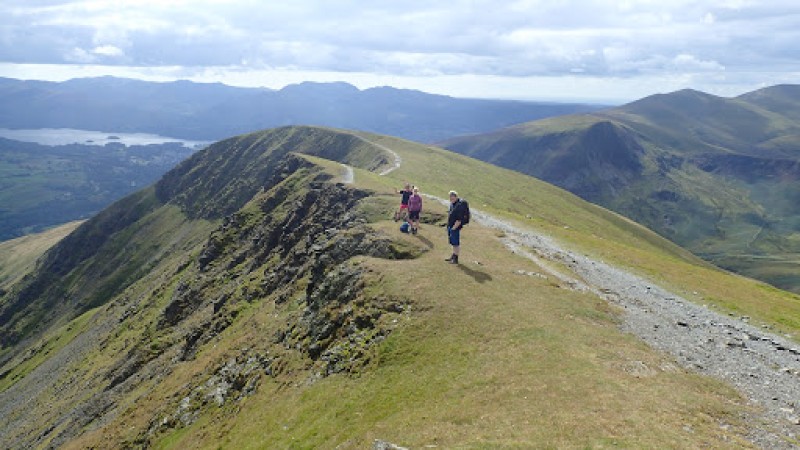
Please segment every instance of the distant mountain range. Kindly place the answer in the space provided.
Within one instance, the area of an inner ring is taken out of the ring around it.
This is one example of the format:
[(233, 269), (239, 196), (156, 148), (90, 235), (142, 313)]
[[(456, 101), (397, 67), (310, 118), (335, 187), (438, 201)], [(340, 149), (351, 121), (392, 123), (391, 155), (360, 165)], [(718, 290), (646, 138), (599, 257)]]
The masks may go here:
[(692, 90), (651, 96), (623, 106), (587, 114), (565, 116), (526, 123), (486, 134), (449, 140), (443, 143), (446, 148), (531, 175), (565, 188), (586, 199), (614, 210), (648, 226), (677, 243), (722, 266), (800, 293), (800, 85), (782, 85), (763, 89), (733, 98), (723, 98)]
[(492, 100), (462, 99), (410, 90), (383, 87), (360, 90), (346, 83), (300, 83), (276, 91), (260, 88), (238, 88), (217, 83), (205, 84), (183, 81), (160, 83), (110, 77), (75, 79), (60, 83), (0, 78), (0, 128), (69, 128), (115, 132), (143, 132), (193, 140), (216, 140), (239, 134), (276, 126), (306, 124), (339, 127), (389, 134), (423, 142), (430, 142), (461, 135), (478, 133), (535, 119), (600, 109), (597, 105), (568, 104)]

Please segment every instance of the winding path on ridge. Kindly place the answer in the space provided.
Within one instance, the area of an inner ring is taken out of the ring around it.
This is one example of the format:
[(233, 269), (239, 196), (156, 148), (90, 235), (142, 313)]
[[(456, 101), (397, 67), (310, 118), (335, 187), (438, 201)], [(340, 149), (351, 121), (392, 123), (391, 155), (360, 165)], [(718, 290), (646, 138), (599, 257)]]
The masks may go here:
[(353, 184), (354, 182), (354, 169), (350, 166), (345, 164), (341, 164), (345, 171), (343, 175), (342, 176), (342, 182), (345, 184)]
[[(761, 411), (756, 417), (747, 417), (750, 427), (748, 438), (757, 446), (774, 449), (799, 448), (789, 440), (797, 442), (800, 437), (800, 344), (748, 323), (749, 318), (726, 316), (674, 294), (635, 274), (570, 250), (546, 235), (516, 226), (492, 215), (473, 209), (473, 218), (480, 224), (504, 232), (503, 242), (510, 251), (532, 260), (569, 288), (592, 293), (624, 309), (622, 330), (634, 334), (655, 349), (668, 353), (684, 368), (725, 381), (743, 393)], [(395, 165), (380, 174), (386, 175), (400, 166), (402, 160), (395, 151), (358, 136), (363, 140), (395, 156)], [(568, 275), (553, 269), (553, 265), (565, 267), (572, 273)], [(448, 201), (437, 196), (426, 196), (447, 205)]]
[(383, 176), (388, 174), (400, 167), (402, 163), (402, 160), (398, 153), (388, 147), (378, 143), (369, 140), (363, 137), (353, 133), (353, 136), (360, 140), (376, 147), (384, 151), (389, 153), (393, 156), (394, 160), (392, 166), (388, 168), (381, 171), (379, 175)]

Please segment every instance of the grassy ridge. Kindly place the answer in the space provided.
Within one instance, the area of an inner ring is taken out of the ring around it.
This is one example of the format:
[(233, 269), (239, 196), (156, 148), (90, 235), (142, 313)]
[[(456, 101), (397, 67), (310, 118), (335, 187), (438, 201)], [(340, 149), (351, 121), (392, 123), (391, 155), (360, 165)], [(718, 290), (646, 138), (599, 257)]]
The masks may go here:
[(490, 166), (470, 158), (394, 138), (372, 135), (370, 139), (394, 149), (404, 158), (402, 167), (387, 176), (398, 184), (406, 180), (419, 185), (423, 191), (445, 197), (448, 190), (455, 189), (474, 206), (528, 227), (537, 229), (601, 260), (610, 261), (665, 284), (696, 301), (734, 310), (772, 324), (782, 324), (784, 330), (800, 337), (800, 296), (718, 269), (649, 230), (617, 214), (586, 202), (563, 190), (513, 171)]
[[(566, 290), (551, 280), (516, 275), (517, 270), (544, 272), (541, 268), (508, 252), (497, 239), (496, 232), (474, 224), (464, 233), (464, 264), (458, 268), (442, 263), (449, 250), (441, 227), (434, 225), (423, 226), (422, 235), (397, 238), (426, 252), (416, 260), (398, 262), (361, 258), (358, 263), (378, 275), (371, 288), (383, 294), (409, 297), (418, 311), (378, 349), (370, 370), (354, 378), (334, 376), (308, 385), (305, 380), (265, 382), (255, 396), (245, 401), (235, 416), (227, 409), (214, 410), (195, 425), (165, 437), (157, 448), (329, 448), (365, 448), (378, 438), (415, 448), (431, 445), (447, 448), (587, 447), (616, 445), (626, 447), (682, 447), (689, 441), (700, 447), (747, 446), (736, 434), (741, 430), (735, 414), (743, 407), (737, 395), (719, 383), (684, 372), (631, 337), (617, 332), (615, 311), (595, 297)], [(431, 193), (460, 186), (475, 205), (487, 201), (481, 190), (493, 183), (509, 183), (505, 171), (450, 154), (391, 139), (368, 136), (398, 151), (404, 160), (403, 168), (384, 178), (357, 169), (355, 184), (377, 190), (386, 218), (394, 203), (391, 187), (407, 179)], [(493, 193), (495, 214), (557, 229), (566, 237), (584, 233), (568, 228), (576, 218), (594, 218), (598, 239), (633, 238), (626, 246), (685, 263), (704, 263), (629, 221), (587, 204), (568, 194), (527, 178), (528, 193), (536, 191), (542, 214), (550, 202), (560, 205), (560, 220), (552, 224), (549, 218), (524, 219), (524, 212), (510, 212), (511, 206), (526, 207), (509, 189)], [(228, 332), (229, 347), (256, 339), (261, 332), (253, 325), (265, 321), (274, 310), (266, 303)], [(159, 386), (150, 401), (154, 401), (181, 385), (180, 377)], [(200, 360), (219, 359), (227, 352), (223, 344), (204, 352)], [(452, 177), (471, 168), (485, 169), (467, 183)], [(390, 235), (397, 235), (395, 222), (381, 220), (373, 226)], [(336, 163), (326, 165), (333, 175), (342, 171)], [(442, 214), (443, 206), (428, 204), (428, 209)], [(447, 167), (450, 175), (428, 176)]]
[[(588, 447), (614, 445), (625, 447), (680, 447), (689, 442), (710, 446), (745, 445), (736, 435), (736, 426), (723, 432), (719, 423), (736, 424), (737, 396), (723, 385), (683, 372), (616, 328), (613, 311), (596, 298), (566, 291), (548, 281), (515, 275), (514, 270), (542, 270), (506, 252), (492, 231), (473, 226), (465, 235), (473, 252), (480, 252), (480, 267), (469, 260), (459, 268), (441, 262), (448, 249), (440, 228), (427, 226), (418, 237), (404, 237), (407, 242), (430, 250), (419, 259), (400, 263), (367, 259), (360, 263), (383, 276), (377, 288), (386, 294), (410, 296), (421, 310), (381, 346), (373, 369), (357, 378), (337, 377), (325, 379), (306, 387), (289, 387), (281, 383), (265, 383), (254, 397), (246, 401), (235, 419), (225, 410), (214, 412), (205, 420), (164, 440), (162, 448), (334, 448), (366, 448), (377, 438), (418, 449), (431, 444), (446, 448)], [(377, 227), (394, 234), (396, 224), (384, 221)]]
[[(496, 231), (472, 223), (463, 235), (462, 266), (443, 263), (450, 250), (440, 224), (425, 224), (419, 236), (400, 235), (389, 216), (399, 200), (392, 189), (407, 181), (419, 186), (423, 192), (443, 197), (454, 188), (475, 207), (530, 229), (542, 231), (575, 250), (631, 270), (692, 299), (726, 311), (736, 311), (790, 333), (800, 333), (800, 297), (715, 268), (641, 226), (541, 181), (446, 151), (390, 137), (358, 133), (366, 139), (393, 149), (402, 157), (403, 166), (384, 177), (356, 168), (354, 186), (374, 192), (358, 205), (374, 230), (394, 240), (397, 248), (414, 248), (412, 260), (385, 260), (359, 256), (350, 263), (366, 272), (366, 289), (371, 297), (401, 299), (411, 305), (387, 339), (370, 350), (368, 365), (355, 373), (318, 378), (305, 369), (301, 357), (289, 361), (277, 377), (262, 377), (258, 390), (240, 402), (218, 406), (209, 401), (197, 422), (158, 436), (153, 446), (161, 448), (366, 448), (377, 438), (416, 448), (431, 445), (447, 448), (601, 447), (614, 445), (634, 448), (693, 447), (703, 448), (746, 447), (740, 415), (748, 406), (735, 392), (720, 383), (684, 371), (631, 336), (618, 332), (618, 311), (596, 297), (570, 290), (554, 279), (519, 275), (517, 271), (545, 273), (544, 269), (504, 248)], [(194, 264), (214, 223), (186, 221), (183, 235), (160, 234), (152, 253), (169, 242), (172, 249), (144, 276), (130, 284), (119, 298), (138, 299), (138, 311), (69, 372), (81, 380), (98, 380), (138, 340), (151, 340), (146, 348), (172, 364), (168, 376), (154, 379), (144, 375), (134, 391), (114, 401), (119, 414), (102, 427), (88, 430), (66, 448), (134, 446), (152, 422), (177, 409), (191, 387), (203, 385), (210, 370), (252, 349), (274, 352), (288, 352), (274, 337), (287, 320), (303, 310), (302, 296), (293, 291), (285, 303), (277, 304), (271, 292), (250, 294), (267, 279), (269, 270), (247, 270), (247, 260), (238, 261), (217, 277), (200, 274)], [(155, 326), (181, 281), (193, 280), (219, 290), (231, 283), (228, 301), (236, 311), (231, 325), (197, 351), (196, 357), (175, 363), (167, 349), (183, 344), (179, 332), (206, 326), (204, 311), (166, 333)], [(271, 220), (258, 203), (268, 193), (257, 191), (252, 202), (239, 206), (238, 215), (245, 223)], [(330, 129), (288, 129), (296, 137), (334, 133), (330, 142), (341, 142), (350, 134)], [(119, 320), (123, 308), (112, 301), (95, 313), (94, 319)], [(308, 157), (337, 180), (344, 173), (340, 163)], [(183, 216), (172, 203), (147, 216), (153, 220)], [(426, 200), (427, 215), (444, 213), (444, 207)], [(67, 399), (55, 402), (55, 409), (69, 407)], [(296, 204), (299, 194), (285, 198), (286, 205)], [(138, 226), (144, 237), (147, 220)]]

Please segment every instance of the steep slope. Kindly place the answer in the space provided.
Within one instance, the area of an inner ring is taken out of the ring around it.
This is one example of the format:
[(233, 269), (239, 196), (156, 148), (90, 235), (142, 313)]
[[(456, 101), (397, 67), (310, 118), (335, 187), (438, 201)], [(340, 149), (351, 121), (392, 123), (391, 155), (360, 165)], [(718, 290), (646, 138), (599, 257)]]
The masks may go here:
[(385, 87), (360, 90), (346, 83), (304, 83), (288, 86), (278, 91), (260, 88), (237, 88), (220, 84), (208, 84), (185, 81), (158, 83), (108, 77), (69, 80), (61, 83), (0, 79), (0, 128), (70, 128), (111, 132), (143, 132), (188, 139), (213, 140), (265, 128), (297, 124), (310, 124), (351, 128), (401, 136), (420, 141), (434, 141), (460, 135), (487, 131), (500, 127), (535, 119), (598, 109), (592, 105), (490, 100), (462, 99), (410, 90)]
[[(185, 161), (152, 187), (136, 193), (116, 203), (93, 218), (61, 242), (43, 258), (37, 271), (21, 284), (0, 307), (0, 342), (5, 347), (49, 325), (52, 320), (76, 315), (103, 303), (153, 268), (159, 260), (178, 250), (172, 246), (189, 245), (185, 236), (175, 241), (175, 230), (186, 226), (184, 233), (189, 236), (210, 226), (208, 221), (218, 220), (236, 211), (260, 190), (280, 181), (283, 168), (279, 164), (291, 150), (339, 158), (344, 162), (372, 167), (384, 163), (385, 155), (366, 154), (360, 149), (367, 145), (355, 137), (312, 129), (305, 129), (301, 132), (288, 131), (249, 135), (220, 142), (202, 154)], [(157, 252), (141, 251), (142, 246), (157, 247)], [(63, 283), (52, 283), (58, 279), (68, 279)]]
[(800, 193), (800, 126), (795, 119), (800, 109), (800, 92), (792, 86), (776, 86), (731, 99), (722, 98), (691, 90), (653, 96), (620, 107), (586, 115), (555, 118), (524, 124), (484, 135), (455, 139), (443, 144), (449, 149), (532, 175), (567, 189), (583, 198), (612, 209), (648, 226), (668, 238), (715, 263), (744, 274), (757, 277), (784, 288), (800, 292), (800, 210), (797, 206)]
[[(388, 218), (397, 201), (392, 188), (409, 179), (435, 195), (457, 187), (475, 208), (530, 232), (545, 233), (581, 253), (632, 272), (717, 309), (745, 314), (784, 333), (800, 333), (800, 298), (718, 270), (640, 226), (540, 181), (441, 150), (385, 136), (303, 127), (276, 129), (223, 141), (197, 154), (149, 188), (91, 220), (49, 252), (38, 269), (2, 299), (4, 305), (49, 273), (52, 278), (44, 293), (82, 284), (96, 306), (83, 310), (76, 304), (57, 317), (44, 316), (46, 326), (17, 334), (18, 345), (3, 347), (9, 356), (0, 370), (0, 442), (5, 446), (232, 448), (272, 447), (367, 448), (376, 438), (410, 446), (466, 447), (597, 446), (657, 447), (749, 445), (751, 410), (739, 394), (718, 381), (679, 369), (673, 360), (618, 329), (623, 312), (569, 278), (571, 257), (530, 259), (503, 244), (509, 232), (482, 225), (479, 215), (464, 233), (463, 265), (453, 266), (441, 262), (449, 250), (440, 227), (445, 208), (428, 198), (422, 234), (402, 237)], [(142, 271), (111, 289), (96, 288), (82, 277), (108, 266), (126, 267)], [(45, 294), (18, 309), (19, 320), (50, 300)], [(355, 166), (353, 184), (342, 183), (342, 163)], [(384, 176), (376, 175), (394, 159), (396, 153), (402, 165)], [(134, 253), (117, 260), (118, 240)], [(769, 419), (767, 430), (785, 420)]]

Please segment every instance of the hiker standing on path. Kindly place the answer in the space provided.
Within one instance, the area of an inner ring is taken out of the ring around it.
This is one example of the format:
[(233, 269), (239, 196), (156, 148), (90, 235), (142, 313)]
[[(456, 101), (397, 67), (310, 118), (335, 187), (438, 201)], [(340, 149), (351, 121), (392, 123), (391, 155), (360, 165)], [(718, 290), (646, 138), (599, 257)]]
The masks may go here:
[(449, 242), (453, 249), (453, 254), (446, 261), (454, 264), (458, 264), (458, 259), (460, 251), (460, 232), (462, 227), (468, 220), (468, 204), (460, 199), (456, 191), (450, 191), (449, 194), (450, 203), (447, 227)]
[(395, 214), (394, 220), (397, 221), (401, 219), (402, 217), (405, 221), (408, 210), (408, 202), (413, 192), (412, 192), (410, 184), (406, 183), (404, 189), (399, 191), (395, 190), (395, 192), (402, 195), (401, 200), (401, 204), (398, 211)]
[(411, 227), (411, 233), (416, 235), (418, 231), (419, 225), (420, 215), (422, 208), (422, 199), (419, 194), (419, 190), (416, 186), (413, 188), (413, 192), (409, 200), (408, 204), (409, 216), (409, 220)]

